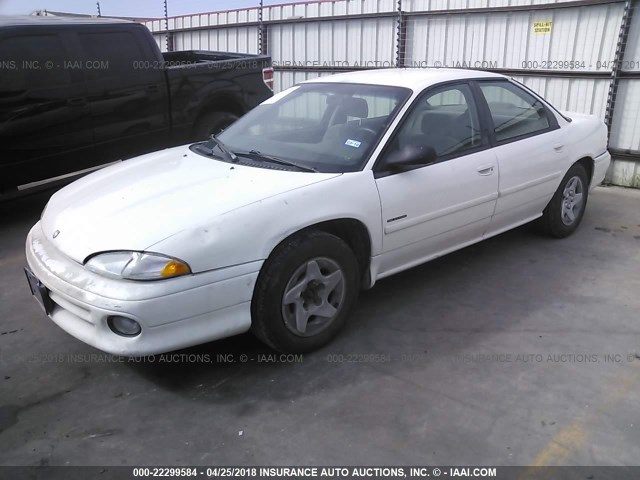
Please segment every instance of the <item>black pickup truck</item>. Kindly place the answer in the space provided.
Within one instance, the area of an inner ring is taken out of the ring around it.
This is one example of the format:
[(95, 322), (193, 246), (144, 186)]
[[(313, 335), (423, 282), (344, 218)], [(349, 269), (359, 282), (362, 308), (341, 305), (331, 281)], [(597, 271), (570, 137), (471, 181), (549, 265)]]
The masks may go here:
[(0, 17), (0, 194), (14, 192), (94, 169), (108, 163), (203, 138), (222, 129), (246, 112), (272, 95), (273, 73), (269, 56), (201, 51), (189, 51), (162, 53), (152, 35), (143, 25), (122, 20), (24, 16), (20, 17)]

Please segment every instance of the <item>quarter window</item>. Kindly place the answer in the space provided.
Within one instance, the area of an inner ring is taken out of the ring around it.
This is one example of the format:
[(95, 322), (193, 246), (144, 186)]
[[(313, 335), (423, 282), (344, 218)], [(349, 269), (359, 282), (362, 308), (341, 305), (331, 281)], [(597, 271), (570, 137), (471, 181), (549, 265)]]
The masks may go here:
[(510, 82), (490, 83), (481, 82), (480, 87), (488, 105), (493, 121), (496, 141), (503, 142), (519, 137), (549, 130), (550, 124), (546, 110), (541, 101)]

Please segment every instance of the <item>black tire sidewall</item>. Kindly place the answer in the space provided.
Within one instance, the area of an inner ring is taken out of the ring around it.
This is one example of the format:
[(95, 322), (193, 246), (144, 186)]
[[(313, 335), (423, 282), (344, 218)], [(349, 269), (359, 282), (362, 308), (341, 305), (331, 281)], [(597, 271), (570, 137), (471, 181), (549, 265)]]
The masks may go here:
[[(344, 325), (357, 298), (359, 290), (359, 269), (355, 256), (349, 246), (340, 238), (324, 232), (311, 231), (296, 236), (278, 247), (266, 262), (257, 280), (252, 301), (252, 330), (256, 336), (276, 350), (288, 353), (302, 353), (314, 350), (329, 342)], [(340, 311), (329, 327), (313, 336), (307, 337), (297, 336), (288, 329), (282, 316), (282, 299), (285, 287), (296, 269), (311, 259), (318, 257), (326, 257), (337, 263), (342, 270), (345, 280), (345, 297)]]
[[(572, 234), (579, 226), (585, 213), (587, 205), (589, 189), (589, 182), (586, 170), (580, 163), (575, 163), (568, 171), (562, 180), (552, 199), (545, 209), (543, 217), (545, 227), (548, 233), (557, 238), (563, 238)], [(584, 190), (583, 194), (584, 198), (581, 210), (575, 221), (570, 225), (564, 224), (562, 220), (561, 211), (564, 190), (569, 180), (575, 176), (579, 177), (582, 182)]]

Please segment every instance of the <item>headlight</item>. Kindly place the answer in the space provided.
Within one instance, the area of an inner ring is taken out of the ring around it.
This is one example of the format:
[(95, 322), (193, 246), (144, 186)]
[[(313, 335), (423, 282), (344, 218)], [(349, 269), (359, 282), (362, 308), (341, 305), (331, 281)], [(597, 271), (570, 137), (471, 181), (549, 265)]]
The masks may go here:
[(191, 269), (185, 262), (159, 254), (153, 253), (140, 252), (118, 251), (98, 254), (90, 258), (85, 264), (86, 268), (96, 273), (110, 277), (135, 280), (156, 280), (175, 277), (191, 273)]

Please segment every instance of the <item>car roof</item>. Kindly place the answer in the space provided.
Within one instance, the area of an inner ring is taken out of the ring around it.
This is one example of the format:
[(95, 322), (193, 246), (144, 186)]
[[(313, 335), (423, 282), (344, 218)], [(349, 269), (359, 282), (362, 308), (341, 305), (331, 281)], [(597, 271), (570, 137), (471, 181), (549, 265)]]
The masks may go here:
[(113, 24), (132, 23), (131, 21), (120, 19), (100, 17), (69, 17), (49, 16), (33, 15), (11, 16), (0, 16), (0, 27), (11, 26), (48, 26), (69, 25), (88, 24), (92, 25), (101, 24)]
[(447, 81), (483, 78), (495, 78), (503, 79), (508, 77), (497, 73), (475, 70), (444, 68), (437, 68), (397, 68), (362, 70), (314, 78), (302, 83), (352, 83), (378, 85), (406, 87), (418, 91), (435, 84)]

